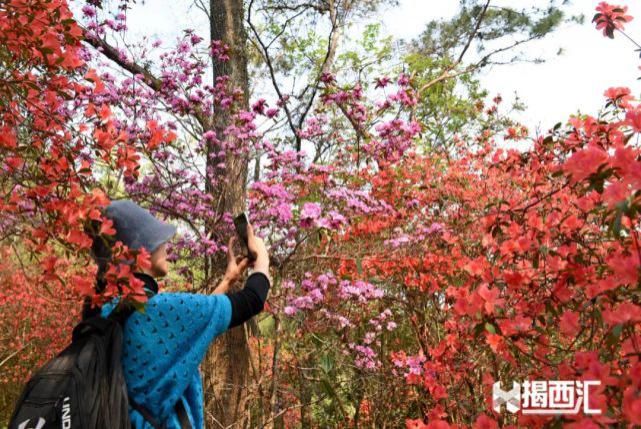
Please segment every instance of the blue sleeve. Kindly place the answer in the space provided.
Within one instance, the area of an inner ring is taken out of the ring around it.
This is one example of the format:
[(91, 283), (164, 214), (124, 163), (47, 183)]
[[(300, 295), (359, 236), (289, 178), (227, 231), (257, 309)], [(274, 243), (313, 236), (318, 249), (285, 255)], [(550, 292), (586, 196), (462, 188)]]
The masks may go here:
[(226, 295), (205, 295), (182, 293), (161, 293), (150, 298), (143, 312), (136, 312), (130, 316), (125, 326), (122, 361), (129, 392), (134, 400), (144, 406), (162, 421), (172, 413), (174, 406), (198, 372), (198, 368), (205, 355), (210, 344), (216, 337), (228, 329), (231, 317), (231, 304)]

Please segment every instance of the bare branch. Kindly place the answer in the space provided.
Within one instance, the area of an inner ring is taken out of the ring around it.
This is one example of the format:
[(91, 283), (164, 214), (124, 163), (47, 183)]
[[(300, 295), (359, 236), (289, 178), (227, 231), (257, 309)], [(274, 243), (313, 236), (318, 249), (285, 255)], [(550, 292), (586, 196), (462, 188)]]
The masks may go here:
[(154, 76), (150, 71), (134, 62), (128, 61), (121, 57), (117, 49), (110, 45), (105, 41), (95, 37), (89, 32), (83, 28), (85, 35), (84, 41), (86, 42), (100, 52), (106, 57), (120, 66), (120, 67), (129, 72), (136, 75), (142, 75), (146, 84), (155, 91), (160, 92), (162, 88), (162, 81)]
[(469, 48), (472, 42), (476, 36), (484, 19), (488, 9), (490, 5), (491, 0), (488, 0), (485, 5), (478, 17), (476, 24), (474, 28), (471, 32), (465, 45), (456, 62), (454, 66), (460, 64)]

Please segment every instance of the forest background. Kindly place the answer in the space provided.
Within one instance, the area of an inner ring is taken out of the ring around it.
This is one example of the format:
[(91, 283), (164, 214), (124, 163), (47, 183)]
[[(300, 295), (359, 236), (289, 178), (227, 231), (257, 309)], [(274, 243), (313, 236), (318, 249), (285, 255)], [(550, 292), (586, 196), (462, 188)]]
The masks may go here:
[[(232, 216), (244, 209), (272, 249), (274, 282), (266, 312), (248, 325), (220, 336), (202, 366), (208, 427), (503, 427), (508, 425), (590, 427), (641, 423), (641, 368), (638, 222), (641, 182), (638, 137), (641, 130), (641, 111), (634, 91), (624, 87), (636, 78), (635, 43), (623, 30), (634, 23), (625, 6), (541, 1), (525, 8), (517, 2), (455, 1), (447, 16), (421, 23), (421, 31), (402, 41), (379, 23), (399, 4), (390, 0), (198, 0), (181, 4), (47, 0), (7, 0), (0, 4), (0, 253), (0, 414), (5, 421), (26, 376), (65, 345), (85, 295), (98, 304), (120, 294), (142, 307), (145, 297), (125, 260), (135, 259), (137, 267), (148, 265), (148, 254), (117, 246), (105, 290), (94, 291), (90, 234), (109, 236), (115, 232), (100, 210), (111, 199), (130, 197), (181, 228), (169, 251), (175, 268), (163, 288), (208, 293), (221, 275)], [(489, 402), (494, 381), (534, 379), (600, 379), (601, 387), (591, 395), (591, 405), (604, 411), (602, 415), (542, 417), (493, 414)], [(576, 47), (577, 34), (588, 49), (579, 63), (594, 66), (545, 74), (547, 64), (563, 61), (566, 40)], [(511, 90), (535, 95), (539, 120)], [(600, 78), (624, 80), (599, 87)], [(567, 118), (578, 106), (583, 113)]]

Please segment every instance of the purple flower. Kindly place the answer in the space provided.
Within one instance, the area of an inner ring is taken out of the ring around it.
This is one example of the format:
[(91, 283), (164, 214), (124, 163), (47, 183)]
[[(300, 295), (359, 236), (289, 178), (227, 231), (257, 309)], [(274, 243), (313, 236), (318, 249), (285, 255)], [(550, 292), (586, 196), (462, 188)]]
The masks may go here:
[(89, 5), (86, 5), (82, 7), (82, 9), (83, 15), (89, 18), (93, 17), (96, 15), (96, 11), (94, 7)]
[(375, 89), (382, 88), (386, 87), (391, 81), (392, 80), (388, 77), (382, 77), (377, 79), (376, 78), (376, 82)]
[(443, 230), (443, 225), (439, 223), (432, 223), (427, 229), (426, 231), (428, 234), (433, 233), (439, 232)]
[(305, 203), (301, 211), (300, 217), (301, 227), (306, 228), (311, 227), (314, 222), (320, 217), (321, 213), (321, 206), (317, 203)]
[(265, 113), (265, 115), (269, 118), (273, 118), (277, 116), (279, 112), (279, 109), (275, 108), (269, 108)]
[(262, 98), (258, 100), (252, 105), (252, 109), (255, 113), (260, 114), (264, 114), (267, 103), (265, 99)]
[(277, 217), (280, 223), (285, 223), (289, 222), (292, 218), (292, 214), (291, 205), (287, 203), (279, 203), (277, 207), (276, 208)]

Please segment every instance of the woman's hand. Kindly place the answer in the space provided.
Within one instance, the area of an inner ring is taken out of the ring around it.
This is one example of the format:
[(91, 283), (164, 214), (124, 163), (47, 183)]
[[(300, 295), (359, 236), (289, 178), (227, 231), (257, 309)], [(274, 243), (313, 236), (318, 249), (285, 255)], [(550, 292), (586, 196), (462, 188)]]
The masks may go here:
[(235, 236), (230, 237), (228, 244), (227, 258), (228, 260), (227, 268), (224, 276), (220, 283), (212, 293), (217, 294), (226, 293), (229, 289), (243, 274), (251, 263), (254, 272), (258, 271), (264, 273), (271, 282), (271, 278), (269, 274), (269, 255), (263, 240), (255, 235), (252, 226), (248, 225), (248, 249), (250, 253), (256, 256), (255, 260), (250, 261), (248, 257), (238, 256), (234, 254), (233, 246), (236, 239)]
[(236, 256), (234, 252), (233, 247), (236, 237), (232, 236), (229, 240), (228, 244), (227, 259), (227, 267), (225, 272), (223, 281), (227, 281), (229, 285), (231, 285), (236, 282), (242, 275), (249, 266), (249, 258), (241, 256)]

